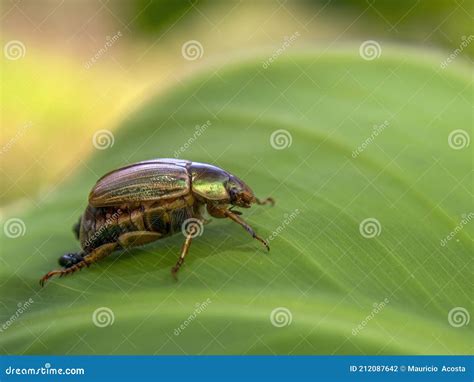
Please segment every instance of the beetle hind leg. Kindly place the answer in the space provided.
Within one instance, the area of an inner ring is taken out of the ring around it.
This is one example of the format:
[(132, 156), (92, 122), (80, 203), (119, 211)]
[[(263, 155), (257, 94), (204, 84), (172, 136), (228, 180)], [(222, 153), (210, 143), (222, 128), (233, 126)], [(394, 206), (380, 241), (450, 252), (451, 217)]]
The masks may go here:
[(54, 270), (43, 276), (40, 280), (40, 285), (44, 286), (45, 282), (54, 276), (62, 277), (73, 273), (98, 261), (107, 256), (120, 247), (126, 248), (143, 245), (159, 239), (162, 235), (161, 234), (149, 231), (140, 231), (136, 232), (131, 232), (123, 234), (119, 237), (117, 242), (104, 244), (87, 254), (66, 254), (60, 258), (60, 263), (63, 267), (63, 269)]
[[(40, 285), (43, 287), (46, 281), (47, 281), (54, 276), (62, 277), (73, 273), (96, 262), (112, 253), (118, 245), (117, 243), (109, 243), (101, 246), (95, 249), (91, 252), (83, 256), (83, 257), (79, 254), (71, 254), (61, 257), (60, 262), (61, 265), (65, 265), (63, 269), (55, 270), (51, 271), (45, 275), (40, 279)], [(70, 257), (74, 259), (71, 262), (67, 263), (65, 261)]]

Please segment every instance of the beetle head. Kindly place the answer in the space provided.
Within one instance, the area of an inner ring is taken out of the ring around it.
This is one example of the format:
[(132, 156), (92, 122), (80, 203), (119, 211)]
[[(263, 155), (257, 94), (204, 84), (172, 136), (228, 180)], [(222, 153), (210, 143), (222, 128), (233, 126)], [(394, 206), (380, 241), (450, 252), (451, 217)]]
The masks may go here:
[(208, 164), (193, 162), (189, 167), (192, 177), (192, 192), (198, 197), (216, 204), (229, 204), (245, 208), (249, 208), (253, 203), (260, 204), (265, 204), (269, 203), (273, 204), (273, 199), (269, 198), (262, 200), (257, 199), (250, 187), (245, 184), (242, 180), (231, 174), (215, 166)]
[(256, 200), (255, 196), (252, 190), (243, 181), (236, 177), (231, 175), (225, 186), (228, 193), (229, 194), (230, 204), (240, 207), (249, 208), (251, 204), (255, 202)]

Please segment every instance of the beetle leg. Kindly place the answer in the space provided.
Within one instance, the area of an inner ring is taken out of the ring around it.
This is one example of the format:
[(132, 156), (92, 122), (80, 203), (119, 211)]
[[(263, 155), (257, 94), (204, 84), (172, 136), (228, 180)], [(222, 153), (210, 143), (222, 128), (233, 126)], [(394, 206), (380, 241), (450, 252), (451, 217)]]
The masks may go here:
[(256, 234), (254, 230), (239, 216), (237, 215), (233, 212), (229, 210), (223, 210), (223, 215), (229, 218), (240, 225), (255, 239), (259, 241), (265, 246), (269, 252), (270, 248), (267, 242)]
[(230, 211), (237, 215), (242, 215), (242, 212), (234, 210), (235, 206), (231, 206), (229, 209), (229, 211)]
[(161, 238), (162, 236), (160, 233), (148, 231), (137, 231), (125, 233), (119, 236), (118, 240), (119, 244), (123, 247), (130, 247), (143, 245), (157, 240)]
[(47, 281), (52, 277), (56, 275), (60, 277), (73, 273), (85, 267), (87, 267), (91, 264), (96, 262), (112, 253), (118, 244), (116, 243), (109, 243), (101, 246), (95, 249), (90, 253), (84, 256), (83, 260), (67, 268), (58, 270), (54, 270), (50, 272), (43, 276), (40, 280), (40, 285), (44, 286), (45, 282)]
[(174, 278), (177, 280), (177, 273), (184, 262), (184, 260), (189, 250), (192, 240), (192, 239), (197, 233), (197, 227), (193, 226), (190, 226), (189, 232), (184, 243), (182, 247), (181, 254), (176, 264), (172, 267), (171, 272)]

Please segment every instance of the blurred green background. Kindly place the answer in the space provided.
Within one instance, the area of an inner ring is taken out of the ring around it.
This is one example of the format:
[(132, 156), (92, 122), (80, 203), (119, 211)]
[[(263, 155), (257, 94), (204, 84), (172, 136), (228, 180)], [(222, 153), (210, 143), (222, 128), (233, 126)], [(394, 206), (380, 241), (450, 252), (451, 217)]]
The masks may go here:
[[(3, 57), (1, 63), (1, 196), (0, 321), (11, 323), (0, 334), (0, 349), (3, 353), (36, 354), (139, 354), (178, 353), (242, 354), (466, 354), (472, 352), (472, 225), (459, 223), (472, 213), (472, 113), (473, 1), (153, 1), (5, 1), (1, 3)], [(58, 256), (78, 248), (70, 228), (85, 207), (88, 192), (99, 175), (127, 163), (152, 157), (172, 157), (207, 120), (212, 124), (181, 153), (183, 158), (214, 163), (244, 178), (261, 198), (271, 194), (277, 201), (276, 208), (255, 207), (244, 214), (261, 235), (268, 238), (277, 227), (285, 226), (271, 243), (272, 251), (269, 257), (234, 224), (215, 220), (191, 249), (191, 253), (177, 285), (168, 272), (175, 260), (183, 238), (176, 237), (113, 257), (71, 278), (56, 280), (41, 291), (36, 283), (41, 275), (55, 267)], [(101, 306), (113, 310), (113, 325), (95, 325), (92, 316)], [(180, 335), (174, 332), (208, 297), (212, 302)], [(372, 239), (361, 234), (361, 223), (375, 217), (380, 227)], [(386, 120), (389, 126), (357, 155), (355, 151)], [(453, 148), (449, 138), (455, 129), (462, 129), (462, 147)], [(272, 146), (272, 135), (279, 131), (287, 142), (280, 151)], [(20, 234), (15, 238), (6, 228), (11, 219), (20, 219)], [(105, 150), (98, 149), (95, 135), (107, 129)], [(35, 302), (11, 322), (11, 318), (29, 297)], [(367, 40), (375, 47), (375, 55), (362, 49)], [(439, 242), (462, 225), (446, 246)], [(297, 210), (299, 215), (287, 226), (282, 222)], [(278, 313), (284, 322), (281, 326), (272, 319)], [(388, 306), (373, 312), (387, 298)], [(190, 41), (197, 50), (185, 50)]]
[[(147, 0), (131, 1), (23, 1), (2, 0), (2, 41), (17, 40), (24, 42), (27, 54), (19, 61), (2, 60), (2, 145), (15, 138), (15, 149), (4, 153), (1, 158), (3, 186), (0, 202), (4, 207), (16, 201), (36, 203), (74, 169), (91, 152), (90, 135), (100, 128), (114, 129), (119, 121), (148, 97), (202, 66), (219, 67), (227, 61), (263, 50), (270, 52), (280, 47), (285, 38), (298, 31), (301, 35), (292, 46), (291, 51), (306, 46), (317, 46), (326, 51), (346, 43), (373, 40), (405, 45), (414, 49), (435, 50), (447, 56), (462, 43), (462, 38), (472, 34), (473, 3), (469, 1), (356, 1), (170, 1)], [(186, 61), (181, 55), (181, 46), (187, 40), (197, 40), (204, 46), (204, 55), (199, 61)], [(119, 31), (124, 35), (87, 71), (84, 66), (104, 45), (108, 38)], [(474, 44), (469, 44), (456, 61), (470, 61), (474, 53)], [(30, 121), (33, 127), (16, 140), (22, 127)]]

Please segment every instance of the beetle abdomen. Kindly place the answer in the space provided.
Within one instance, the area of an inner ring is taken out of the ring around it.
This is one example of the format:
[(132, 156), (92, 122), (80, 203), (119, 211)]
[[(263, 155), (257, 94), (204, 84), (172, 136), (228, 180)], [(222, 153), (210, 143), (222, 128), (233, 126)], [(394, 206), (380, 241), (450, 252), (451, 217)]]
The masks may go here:
[(117, 242), (120, 235), (128, 232), (141, 231), (148, 231), (160, 233), (162, 237), (169, 236), (181, 231), (181, 226), (186, 219), (193, 218), (200, 218), (200, 203), (196, 202), (192, 194), (187, 196), (164, 202), (146, 202), (134, 205), (115, 207), (95, 207), (89, 204), (81, 219), (80, 236), (80, 240), (83, 250), (87, 253), (104, 244), (109, 243)]
[(177, 199), (168, 205), (145, 208), (144, 217), (144, 224), (148, 230), (160, 233), (164, 236), (172, 235), (180, 231), (183, 223), (186, 219), (193, 218), (199, 218), (199, 213), (196, 208), (197, 204), (192, 196), (189, 195), (185, 197)]
[(122, 233), (135, 230), (135, 227), (130, 223), (130, 214), (128, 210), (117, 208), (96, 208), (90, 205), (89, 205), (81, 218), (81, 223), (79, 237), (82, 248), (87, 253), (104, 244), (115, 242)]

